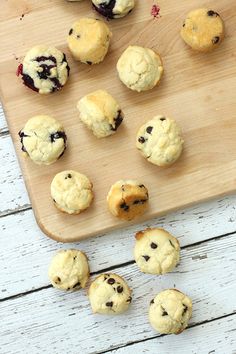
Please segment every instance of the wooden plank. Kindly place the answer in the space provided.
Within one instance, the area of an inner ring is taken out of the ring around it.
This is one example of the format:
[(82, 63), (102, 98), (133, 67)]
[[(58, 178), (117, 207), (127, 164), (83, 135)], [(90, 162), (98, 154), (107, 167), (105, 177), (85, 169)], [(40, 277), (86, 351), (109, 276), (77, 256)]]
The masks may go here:
[[(162, 16), (160, 20), (151, 19), (150, 10), (153, 0), (140, 1), (134, 12), (122, 20), (110, 21), (109, 25), (114, 33), (113, 41), (110, 52), (104, 63), (98, 66), (90, 67), (73, 62), (69, 54), (72, 75), (69, 83), (62, 92), (48, 97), (41, 97), (26, 89), (15, 76), (17, 62), (31, 45), (41, 42), (45, 36), (48, 43), (54, 44), (67, 52), (65, 41), (66, 33), (71, 24), (78, 16), (93, 15), (90, 2), (71, 4), (57, 0), (52, 8), (50, 0), (45, 0), (43, 4), (35, 1), (12, 0), (4, 4), (2, 11), (3, 24), (0, 34), (0, 42), (4, 50), (0, 49), (0, 90), (14, 142), (16, 146), (38, 223), (46, 234), (57, 240), (72, 241), (120, 227), (128, 224), (116, 219), (108, 212), (105, 199), (111, 184), (116, 180), (122, 178), (138, 178), (149, 187), (151, 198), (149, 211), (142, 220), (149, 219), (180, 207), (235, 191), (236, 147), (236, 70), (233, 54), (236, 42), (236, 6), (231, 0), (215, 1), (193, 0), (187, 4), (172, 0), (168, 2), (160, 1)], [(171, 168), (162, 170), (145, 162), (134, 146), (134, 137), (139, 125), (148, 118), (159, 112), (175, 117), (183, 127), (186, 144), (185, 152), (179, 162)], [(17, 133), (31, 115), (42, 111), (55, 116), (64, 123), (69, 139), (69, 147), (65, 157), (52, 166), (46, 168), (34, 165), (29, 161), (21, 158)], [(128, 90), (120, 84), (114, 72), (115, 64), (120, 54), (130, 42), (148, 46), (160, 51), (163, 56), (166, 73), (164, 80), (158, 89), (139, 95)], [(116, 96), (121, 103), (126, 116), (124, 127), (113, 137), (99, 142), (80, 125), (75, 108), (76, 101), (84, 94), (98, 87), (97, 82)], [(185, 13), (196, 6), (207, 5), (222, 13), (229, 34), (220, 48), (210, 55), (195, 54), (185, 47), (178, 33)], [(55, 173), (64, 168), (75, 168), (88, 175), (94, 183), (96, 197), (92, 208), (79, 216), (68, 216), (56, 210), (50, 200), (50, 183)], [(12, 37), (16, 46), (12, 48)], [(22, 13), (27, 14), (20, 20)]]
[(175, 354), (232, 354), (236, 353), (236, 338), (235, 334), (236, 330), (236, 314), (228, 317), (217, 320), (188, 329), (179, 336), (167, 336), (155, 338), (155, 339), (142, 342), (125, 347), (112, 351), (113, 354), (129, 354), (135, 352), (139, 354), (143, 353), (148, 354), (158, 353), (165, 354), (173, 353), (173, 347)]
[[(10, 352), (19, 353), (20, 348), (28, 348), (31, 353), (34, 349), (40, 352), (47, 351), (48, 347), (52, 353), (86, 353), (97, 352), (125, 345), (129, 342), (138, 341), (156, 336), (156, 332), (149, 325), (147, 315), (147, 308), (150, 300), (158, 291), (175, 286), (188, 294), (193, 299), (193, 316), (190, 325), (194, 325), (235, 312), (235, 287), (236, 275), (232, 267), (232, 261), (235, 257), (235, 249), (236, 243), (235, 235), (213, 240), (187, 248), (182, 251), (182, 259), (180, 264), (174, 272), (161, 277), (145, 275), (139, 272), (135, 264), (113, 270), (125, 277), (133, 290), (133, 304), (127, 313), (116, 317), (92, 315), (85, 290), (73, 293), (65, 293), (52, 288), (46, 289), (6, 301), (0, 302), (1, 321), (5, 325), (0, 327), (0, 339), (3, 352)], [(35, 264), (32, 257), (32, 269)], [(168, 337), (170, 342), (172, 344), (172, 337)], [(45, 269), (41, 268), (42, 274)]]

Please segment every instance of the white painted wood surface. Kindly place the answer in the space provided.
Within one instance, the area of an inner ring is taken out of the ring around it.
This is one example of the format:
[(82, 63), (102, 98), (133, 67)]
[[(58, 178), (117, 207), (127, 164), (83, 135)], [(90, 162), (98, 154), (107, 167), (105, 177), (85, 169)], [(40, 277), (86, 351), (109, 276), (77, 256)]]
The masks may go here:
[[(47, 278), (47, 267), (54, 252), (61, 248), (68, 248), (72, 246), (58, 243), (45, 237), (36, 224), (3, 114), (0, 110), (0, 156), (1, 160), (0, 201), (0, 314), (1, 321), (0, 330), (0, 354), (23, 353), (47, 353), (86, 354), (106, 352), (113, 352), (118, 354), (131, 353), (189, 354), (193, 353), (198, 354), (236, 354), (236, 276), (235, 271), (236, 255), (236, 196), (230, 196), (220, 200), (207, 203), (160, 218), (144, 224), (117, 231), (75, 244), (88, 254), (93, 275), (111, 268), (126, 278), (134, 292), (133, 304), (127, 313), (114, 318), (92, 315), (85, 290), (74, 293), (64, 293), (52, 288)], [(134, 232), (147, 226), (163, 226), (178, 237), (182, 247), (180, 264), (173, 273), (160, 277), (150, 276), (140, 273), (133, 262), (132, 249), (134, 241)], [(193, 316), (188, 330), (178, 336), (161, 336), (152, 330), (147, 320), (147, 306), (152, 296), (162, 289), (175, 286), (192, 296), (194, 306)]]

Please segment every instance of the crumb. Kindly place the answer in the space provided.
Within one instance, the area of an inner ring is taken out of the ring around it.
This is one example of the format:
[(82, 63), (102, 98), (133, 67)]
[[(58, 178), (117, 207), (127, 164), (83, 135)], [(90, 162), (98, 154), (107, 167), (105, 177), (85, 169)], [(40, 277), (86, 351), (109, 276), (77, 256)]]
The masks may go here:
[(160, 6), (156, 4), (154, 4), (151, 9), (151, 15), (155, 18), (159, 18), (160, 16)]

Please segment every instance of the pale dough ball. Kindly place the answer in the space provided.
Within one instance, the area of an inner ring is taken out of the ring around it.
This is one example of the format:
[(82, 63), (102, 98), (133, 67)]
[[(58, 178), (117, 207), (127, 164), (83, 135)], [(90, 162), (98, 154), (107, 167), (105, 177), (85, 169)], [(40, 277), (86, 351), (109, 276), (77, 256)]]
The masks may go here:
[(168, 272), (172, 271), (179, 261), (180, 246), (178, 240), (166, 231), (162, 229), (154, 228), (149, 228), (145, 230), (136, 233), (136, 239), (134, 251), (134, 257), (137, 264), (141, 271), (145, 273), (154, 274), (164, 274)]
[(56, 48), (43, 45), (39, 45), (30, 49), (27, 53), (24, 59), (22, 64), (20, 64), (17, 71), (17, 76), (21, 75), (24, 85), (37, 92), (41, 94), (48, 94), (60, 90), (64, 86), (68, 79), (70, 70), (65, 54)]
[(163, 68), (162, 61), (160, 55), (155, 52), (151, 49), (137, 46), (129, 46), (123, 53), (119, 59), (117, 63), (117, 69), (120, 79), (126, 86), (132, 90), (140, 92), (152, 89), (160, 80), (163, 72)]
[(148, 204), (149, 197), (147, 188), (141, 183), (137, 181), (133, 180), (120, 180), (115, 183), (111, 188), (107, 196), (108, 207), (111, 213), (118, 218), (130, 221), (137, 217), (142, 215), (146, 211)]
[(25, 156), (29, 156), (34, 163), (38, 164), (42, 164), (49, 165), (53, 163), (59, 159), (63, 154), (66, 148), (66, 144), (67, 138), (63, 126), (58, 121), (53, 118), (49, 116), (43, 115), (39, 115), (41, 116), (36, 116), (28, 120), (25, 126), (19, 133), (20, 138), (22, 146), (22, 151), (24, 152)]
[(75, 60), (77, 60), (90, 65), (95, 64), (102, 62), (108, 50), (112, 34), (107, 25), (102, 21), (97, 19), (89, 18), (82, 18), (73, 24), (70, 30), (67, 38), (67, 42), (70, 50)]
[(132, 300), (131, 291), (123, 278), (113, 273), (107, 274), (101, 274), (94, 280), (90, 286), (88, 294), (93, 313), (96, 313), (110, 315), (114, 315), (119, 314), (125, 312), (128, 308)]
[(129, 13), (131, 12), (135, 5), (135, 0), (92, 0), (92, 2), (96, 11), (105, 17), (111, 19), (116, 18), (120, 18), (125, 16)]
[(181, 130), (177, 124), (175, 120), (165, 117), (161, 115), (158, 115), (151, 120), (144, 124), (139, 130), (137, 134), (136, 141), (136, 147), (147, 160), (152, 163), (159, 166), (167, 166), (173, 164), (180, 156), (182, 152), (184, 140), (183, 141)]
[(161, 292), (150, 302), (149, 313), (149, 320), (153, 328), (157, 331), (162, 334), (178, 334), (182, 332), (187, 326), (192, 314), (192, 302), (190, 298), (181, 292), (175, 289), (169, 289)]
[(62, 250), (56, 253), (51, 262), (48, 273), (50, 281), (54, 287), (63, 290), (77, 290), (80, 288), (84, 288), (88, 279), (90, 274), (88, 262), (86, 255), (82, 252), (78, 250), (74, 249), (70, 249), (66, 250)]
[(197, 51), (204, 52), (210, 51), (218, 47), (218, 46), (222, 41), (224, 37), (224, 25), (223, 21), (218, 13), (212, 10), (205, 8), (201, 8), (190, 12), (184, 22), (183, 26), (181, 30), (181, 36), (185, 43), (189, 45), (193, 49)]
[(61, 172), (57, 174), (52, 181), (51, 186), (51, 196), (53, 199), (55, 206), (60, 210), (69, 214), (78, 214), (89, 207), (93, 199), (92, 184), (86, 176), (78, 172), (71, 170), (67, 170)]
[(77, 107), (79, 111), (81, 120), (93, 133), (97, 138), (102, 138), (114, 134), (122, 122), (123, 118), (123, 114), (119, 105), (115, 99), (107, 92), (103, 90), (98, 90), (85, 96), (79, 100)]

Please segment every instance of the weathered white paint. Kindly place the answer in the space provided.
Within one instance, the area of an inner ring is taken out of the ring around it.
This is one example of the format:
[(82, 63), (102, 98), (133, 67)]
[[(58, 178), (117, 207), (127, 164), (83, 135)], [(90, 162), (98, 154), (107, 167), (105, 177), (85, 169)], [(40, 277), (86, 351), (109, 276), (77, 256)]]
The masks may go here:
[(143, 354), (141, 353), (150, 354), (158, 353), (163, 354), (173, 354), (171, 353), (180, 354), (236, 354), (236, 316), (234, 315), (222, 319), (213, 321), (196, 327), (190, 328), (178, 336), (173, 335), (160, 337), (121, 348), (112, 352), (114, 354), (130, 354), (132, 353)]
[[(40, 354), (50, 348), (50, 353), (59, 353), (63, 352), (62, 348), (66, 348), (66, 353), (85, 353), (96, 352), (122, 346), (129, 342), (141, 340), (155, 336), (156, 332), (148, 325), (147, 310), (149, 302), (158, 291), (175, 286), (188, 294), (193, 299), (193, 314), (191, 325), (233, 313), (235, 309), (235, 288), (236, 274), (232, 268), (232, 261), (235, 257), (236, 235), (232, 235), (193, 246), (182, 251), (182, 259), (180, 264), (174, 272), (161, 277), (146, 275), (141, 273), (135, 264), (113, 270), (126, 279), (133, 290), (133, 303), (128, 313), (115, 317), (92, 315), (85, 290), (73, 293), (66, 293), (52, 288), (46, 289), (0, 303), (1, 322), (5, 325), (0, 327), (0, 335), (3, 353), (11, 352), (20, 353), (19, 348), (24, 348), (24, 352), (31, 353), (36, 347)], [(41, 269), (42, 274), (45, 269)], [(32, 259), (32, 268), (34, 263)]]

